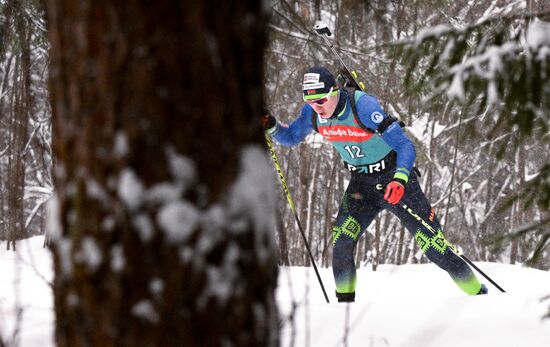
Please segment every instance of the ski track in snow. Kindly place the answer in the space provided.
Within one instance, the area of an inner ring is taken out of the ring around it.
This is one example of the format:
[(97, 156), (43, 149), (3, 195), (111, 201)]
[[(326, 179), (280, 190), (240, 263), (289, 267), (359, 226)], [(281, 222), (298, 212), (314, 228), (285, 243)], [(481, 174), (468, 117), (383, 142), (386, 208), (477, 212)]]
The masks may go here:
[[(336, 304), (331, 269), (319, 269), (331, 303), (327, 305), (312, 268), (294, 267), (281, 267), (276, 295), (281, 315), (281, 346), (376, 347), (394, 346), (407, 347), (496, 347), (546, 347), (550, 346), (550, 319), (542, 320), (542, 316), (549, 311), (550, 299), (541, 300), (550, 293), (550, 273), (515, 265), (480, 262), (476, 264), (506, 290), (506, 294), (501, 293), (480, 276), (480, 280), (489, 286), (489, 295), (470, 297), (462, 293), (443, 270), (432, 264), (395, 266), (382, 264), (376, 273), (364, 267), (358, 270), (356, 302), (352, 304)], [(22, 309), (20, 332), (17, 340), (11, 345), (48, 347), (53, 345), (54, 316), (52, 291), (47, 282), (53, 278), (50, 252), (42, 247), (43, 237), (35, 237), (18, 243), (18, 252), (5, 251), (6, 243), (0, 243), (0, 334), (9, 342), (14, 330), (18, 308)], [(294, 316), (289, 317), (293, 303), (297, 306)]]

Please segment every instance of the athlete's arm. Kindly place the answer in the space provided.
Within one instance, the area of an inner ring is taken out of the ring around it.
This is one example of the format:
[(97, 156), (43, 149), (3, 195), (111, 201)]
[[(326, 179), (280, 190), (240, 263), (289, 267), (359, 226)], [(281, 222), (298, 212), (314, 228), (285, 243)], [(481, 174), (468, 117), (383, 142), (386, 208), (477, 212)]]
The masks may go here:
[[(406, 183), (415, 161), (416, 155), (414, 145), (406, 135), (397, 121), (390, 124), (380, 135), (385, 142), (397, 153), (396, 171), (393, 178), (402, 180)], [(389, 117), (386, 114), (382, 109), (377, 99), (373, 96), (366, 94), (359, 98), (356, 105), (358, 114), (362, 122), (370, 129), (378, 130), (383, 121)]]
[(275, 126), (268, 130), (268, 133), (279, 143), (285, 146), (294, 146), (306, 138), (312, 131), (312, 115), (313, 109), (308, 105), (304, 105), (300, 114), (289, 126), (278, 121)]

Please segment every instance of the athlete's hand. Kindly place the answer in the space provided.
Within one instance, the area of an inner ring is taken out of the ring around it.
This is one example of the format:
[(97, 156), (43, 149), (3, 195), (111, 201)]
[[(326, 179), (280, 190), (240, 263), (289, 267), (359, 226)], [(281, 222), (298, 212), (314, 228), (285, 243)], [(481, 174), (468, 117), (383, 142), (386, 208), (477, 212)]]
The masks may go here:
[(405, 192), (405, 188), (404, 184), (396, 180), (393, 180), (386, 186), (384, 198), (387, 201), (391, 204), (395, 205), (396, 204), (401, 200)]
[(272, 116), (268, 114), (262, 117), (262, 123), (264, 130), (268, 130), (276, 126), (277, 122), (275, 118), (275, 117)]

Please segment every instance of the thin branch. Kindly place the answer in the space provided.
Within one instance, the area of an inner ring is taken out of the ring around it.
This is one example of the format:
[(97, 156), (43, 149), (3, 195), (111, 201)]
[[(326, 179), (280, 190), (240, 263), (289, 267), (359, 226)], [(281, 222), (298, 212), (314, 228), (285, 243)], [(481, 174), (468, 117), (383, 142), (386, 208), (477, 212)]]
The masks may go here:
[[(316, 38), (318, 36), (309, 35), (305, 35), (298, 33), (286, 30), (277, 26), (273, 24), (269, 24), (268, 27), (278, 32), (294, 38), (300, 40), (310, 42), (323, 47), (329, 47), (327, 44), (319, 42)], [(334, 46), (341, 51), (351, 54), (355, 55), (368, 57), (386, 64), (391, 64), (392, 62), (381, 58), (375, 55), (368, 54), (354, 49), (343, 47), (339, 45), (338, 46)], [(369, 51), (373, 50), (369, 47), (362, 49), (364, 51)]]

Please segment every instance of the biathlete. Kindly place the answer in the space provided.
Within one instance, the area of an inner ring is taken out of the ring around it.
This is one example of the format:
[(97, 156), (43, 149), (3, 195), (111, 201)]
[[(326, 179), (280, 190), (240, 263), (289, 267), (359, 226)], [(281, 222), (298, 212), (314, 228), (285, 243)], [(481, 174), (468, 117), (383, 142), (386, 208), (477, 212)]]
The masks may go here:
[[(351, 302), (355, 301), (356, 271), (353, 253), (359, 238), (380, 211), (386, 209), (396, 215), (415, 239), (428, 258), (448, 273), (459, 288), (469, 295), (487, 294), (487, 287), (480, 283), (467, 263), (451, 249), (451, 245), (445, 239), (442, 229), (433, 209), (421, 189), (413, 166), (416, 156), (414, 145), (407, 136), (396, 119), (386, 114), (375, 97), (358, 90), (339, 88), (332, 73), (324, 67), (312, 67), (303, 76), (303, 99), (305, 103), (299, 116), (288, 126), (277, 121), (274, 117), (269, 115), (264, 118), (265, 130), (279, 143), (286, 146), (294, 146), (306, 138), (312, 131), (316, 131), (334, 146), (343, 159), (345, 167), (351, 172), (351, 179), (343, 197), (332, 231), (333, 255), (333, 271), (336, 287), (336, 296), (339, 302)], [(398, 204), (401, 200), (429, 224), (436, 234), (431, 231)]]

